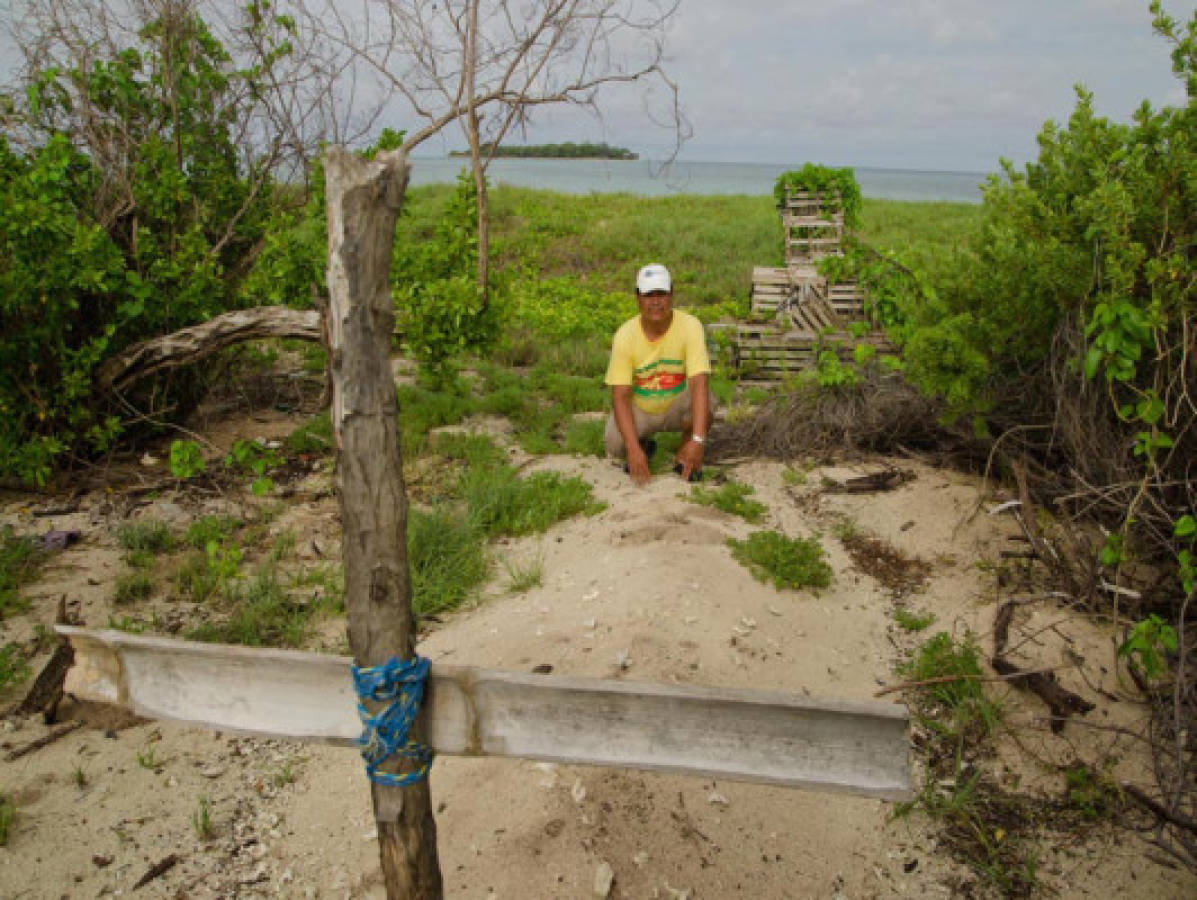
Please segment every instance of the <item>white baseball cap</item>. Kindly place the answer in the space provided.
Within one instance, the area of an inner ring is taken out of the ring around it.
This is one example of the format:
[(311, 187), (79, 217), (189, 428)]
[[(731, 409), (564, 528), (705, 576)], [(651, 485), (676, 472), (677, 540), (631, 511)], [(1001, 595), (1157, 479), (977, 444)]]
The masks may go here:
[(664, 265), (654, 263), (642, 267), (637, 274), (636, 283), (637, 293), (642, 295), (657, 291), (673, 292), (670, 273)]

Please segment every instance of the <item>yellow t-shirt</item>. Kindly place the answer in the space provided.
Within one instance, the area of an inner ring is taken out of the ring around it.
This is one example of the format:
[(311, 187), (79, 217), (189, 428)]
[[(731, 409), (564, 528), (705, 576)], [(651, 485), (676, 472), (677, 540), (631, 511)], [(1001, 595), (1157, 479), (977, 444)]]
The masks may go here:
[(614, 337), (611, 356), (605, 380), (607, 385), (631, 385), (633, 389), (633, 402), (643, 411), (650, 414), (662, 414), (686, 388), (687, 378), (711, 371), (702, 323), (689, 313), (674, 310), (670, 327), (658, 341), (650, 341), (645, 336), (638, 316), (627, 321), (619, 328)]

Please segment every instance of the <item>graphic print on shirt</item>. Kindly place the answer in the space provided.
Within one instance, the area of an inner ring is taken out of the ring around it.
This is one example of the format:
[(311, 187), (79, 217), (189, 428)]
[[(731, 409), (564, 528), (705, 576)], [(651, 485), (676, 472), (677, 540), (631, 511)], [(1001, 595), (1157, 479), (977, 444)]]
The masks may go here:
[(685, 365), (681, 359), (660, 359), (635, 370), (634, 377), (633, 393), (641, 397), (655, 399), (670, 397), (680, 394), (685, 389)]

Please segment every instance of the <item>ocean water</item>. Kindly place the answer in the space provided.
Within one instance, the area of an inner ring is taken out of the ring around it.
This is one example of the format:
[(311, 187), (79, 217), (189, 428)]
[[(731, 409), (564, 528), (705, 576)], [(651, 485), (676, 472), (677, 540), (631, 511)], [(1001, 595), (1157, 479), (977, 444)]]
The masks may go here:
[[(531, 187), (576, 194), (624, 193), (648, 196), (675, 194), (739, 194), (771, 196), (776, 177), (791, 167), (777, 164), (679, 161), (666, 168), (646, 160), (628, 161), (497, 158), (488, 166), (489, 183)], [(855, 173), (864, 197), (929, 202), (981, 203), (980, 185), (986, 179), (984, 173), (857, 168)], [(469, 160), (462, 158), (436, 157), (412, 157), (412, 185), (452, 182)]]

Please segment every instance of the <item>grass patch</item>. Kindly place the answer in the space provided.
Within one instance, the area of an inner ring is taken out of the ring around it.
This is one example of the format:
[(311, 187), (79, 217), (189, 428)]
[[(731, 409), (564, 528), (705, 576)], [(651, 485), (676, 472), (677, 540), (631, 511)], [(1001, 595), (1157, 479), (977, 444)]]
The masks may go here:
[(908, 680), (928, 683), (918, 689), (920, 717), (928, 727), (953, 740), (980, 740), (990, 736), (1000, 720), (1000, 707), (986, 698), (983, 688), (979, 648), (971, 634), (958, 644), (948, 632), (939, 632), (923, 644), (915, 653), (910, 662), (899, 668), (899, 674)]
[(604, 457), (606, 452), (604, 438), (606, 423), (605, 419), (574, 420), (566, 426), (561, 445), (563, 451), (570, 454), (585, 456)]
[(321, 606), (295, 601), (280, 581), (274, 568), (266, 568), (244, 582), (225, 583), (222, 600), (230, 610), (224, 620), (206, 623), (191, 630), (187, 636), (195, 640), (260, 647), (265, 646), (299, 648), (309, 634), (311, 621)]
[(443, 510), (429, 512), (411, 510), (408, 520), (408, 559), (411, 576), (413, 609), (417, 615), (427, 615), (455, 608), (470, 598), (490, 574), (490, 563), (486, 552), (484, 536), (478, 526), (461, 514)]
[(0, 648), (0, 694), (23, 682), (29, 677), (31, 669), (18, 644), (11, 642)]
[(899, 606), (894, 613), (895, 622), (903, 629), (910, 632), (922, 632), (936, 622), (936, 616), (932, 613), (918, 614)]
[(7, 846), (10, 838), (12, 828), (15, 822), (17, 814), (17, 809), (13, 800), (9, 797), (5, 795), (0, 795), (0, 846)]
[(123, 549), (129, 551), (169, 552), (175, 548), (175, 537), (169, 526), (161, 520), (147, 518), (138, 521), (122, 523), (118, 528), (116, 534), (118, 545)]
[(773, 584), (778, 590), (829, 586), (833, 573), (818, 538), (791, 538), (777, 531), (759, 531), (753, 533), (745, 540), (728, 539), (728, 543), (735, 558), (748, 569), (758, 581)]
[[(291, 432), (283, 441), (283, 446), (287, 454), (292, 455), (310, 454), (315, 455), (328, 454), (332, 452), (334, 447), (333, 432), (330, 413), (326, 410), (303, 423)], [(321, 362), (321, 372), (324, 367)]]
[(113, 602), (119, 605), (145, 600), (151, 595), (153, 588), (153, 582), (149, 575), (143, 571), (139, 571), (117, 577), (115, 582)]
[(461, 485), (461, 493), (466, 503), (470, 522), (488, 536), (518, 536), (543, 532), (560, 520), (579, 514), (593, 515), (605, 508), (605, 504), (594, 500), (591, 486), (580, 478), (574, 477), (567, 478), (555, 472), (537, 472), (521, 480), (511, 467), (469, 470), (464, 476)]
[(739, 516), (751, 523), (759, 523), (767, 512), (766, 506), (760, 502), (750, 498), (756, 491), (751, 485), (730, 480), (718, 488), (707, 488), (697, 485), (691, 488), (691, 493), (687, 499), (697, 504), (716, 508), (730, 514)]
[(508, 589), (513, 593), (522, 593), (543, 585), (543, 575), (544, 563), (543, 558), (538, 557), (522, 562), (518, 562), (508, 559), (503, 559), (503, 565), (509, 577)]
[(31, 538), (16, 535), (11, 527), (5, 525), (0, 531), (0, 619), (10, 612), (20, 612), (28, 609), (28, 601), (21, 597), (19, 593), (20, 586), (34, 578), (45, 555), (37, 550)]
[(205, 549), (209, 543), (214, 542), (221, 543), (234, 534), (243, 524), (240, 520), (232, 516), (224, 515), (207, 515), (193, 521), (185, 532), (184, 541), (187, 545), (199, 549)]

